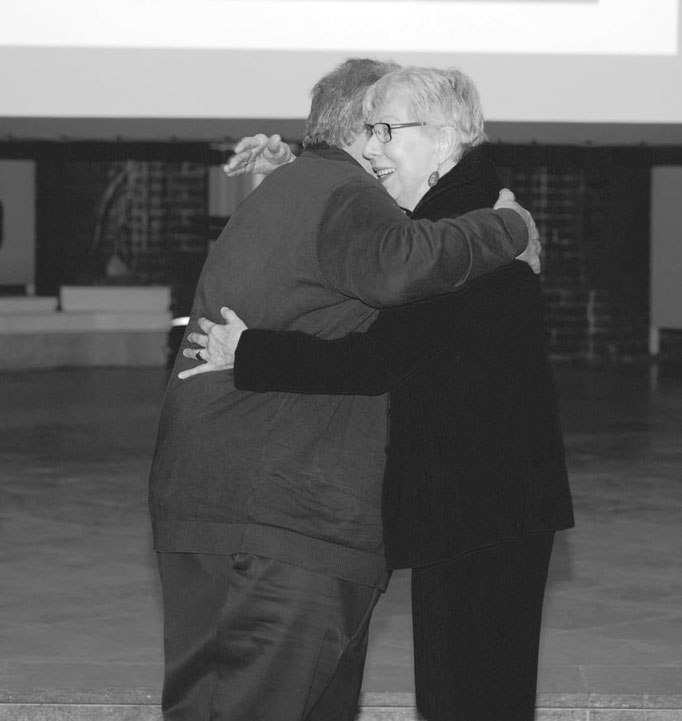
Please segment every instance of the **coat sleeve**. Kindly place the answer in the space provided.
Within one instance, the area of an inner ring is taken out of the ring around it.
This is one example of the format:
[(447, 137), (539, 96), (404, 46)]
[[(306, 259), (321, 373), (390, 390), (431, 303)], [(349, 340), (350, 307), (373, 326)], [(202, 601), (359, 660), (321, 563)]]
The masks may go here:
[(333, 194), (320, 223), (317, 249), (320, 272), (327, 283), (340, 292), (377, 308), (400, 305), (454, 291), (469, 281), (509, 263), (526, 249), (528, 232), (522, 217), (512, 210), (476, 210), (454, 219), (412, 221), (403, 215), (381, 187), (362, 186), (359, 193), (356, 184), (347, 184)]
[(239, 389), (261, 392), (272, 391), (319, 394), (345, 394), (374, 395), (386, 393), (417, 370), (446, 343), (457, 337), (467, 319), (466, 313), (452, 312), (457, 302), (447, 298), (406, 307), (382, 311), (375, 322), (364, 332), (350, 334), (338, 339), (326, 340), (305, 333), (289, 331), (248, 330), (243, 333), (237, 347), (234, 371), (235, 386)]

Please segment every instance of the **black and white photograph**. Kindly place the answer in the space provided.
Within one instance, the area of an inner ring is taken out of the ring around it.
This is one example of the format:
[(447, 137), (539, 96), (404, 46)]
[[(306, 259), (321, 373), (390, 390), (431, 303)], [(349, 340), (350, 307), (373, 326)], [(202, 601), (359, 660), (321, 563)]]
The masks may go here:
[(0, 721), (682, 721), (682, 0), (0, 0)]

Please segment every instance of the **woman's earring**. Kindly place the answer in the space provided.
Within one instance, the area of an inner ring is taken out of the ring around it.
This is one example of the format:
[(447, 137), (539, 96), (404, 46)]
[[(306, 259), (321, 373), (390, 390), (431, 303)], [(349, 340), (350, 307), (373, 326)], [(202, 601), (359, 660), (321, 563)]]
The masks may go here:
[(428, 183), (429, 187), (433, 187), (439, 182), (440, 176), (438, 171), (436, 170), (429, 175), (428, 179)]

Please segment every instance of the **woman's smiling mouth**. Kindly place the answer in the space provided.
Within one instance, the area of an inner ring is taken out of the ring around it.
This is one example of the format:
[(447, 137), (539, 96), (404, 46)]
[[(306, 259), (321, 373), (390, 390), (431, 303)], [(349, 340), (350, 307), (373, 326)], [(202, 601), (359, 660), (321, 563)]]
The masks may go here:
[(372, 168), (378, 179), (383, 179), (391, 174), (395, 172), (395, 168)]

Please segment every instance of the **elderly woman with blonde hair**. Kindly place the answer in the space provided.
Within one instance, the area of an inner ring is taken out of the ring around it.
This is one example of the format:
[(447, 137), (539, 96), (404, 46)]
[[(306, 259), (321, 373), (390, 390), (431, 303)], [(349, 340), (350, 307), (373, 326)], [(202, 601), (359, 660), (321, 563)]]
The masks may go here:
[[(203, 332), (189, 339), (202, 345), (215, 370), (233, 366), (236, 387), (250, 390), (329, 394), (390, 394), (389, 437), (383, 491), (383, 520), (387, 562), (391, 569), (411, 568), (416, 693), (418, 710), (427, 721), (532, 721), (534, 712), (541, 616), (554, 532), (574, 525), (552, 373), (546, 352), (540, 280), (525, 263), (516, 262), (479, 279), (462, 291), (405, 307), (383, 310), (367, 331), (328, 341), (298, 333), (247, 329), (233, 312), (224, 310), (227, 326), (204, 321)], [(434, 220), (493, 205), (502, 186), (486, 137), (478, 92), (472, 81), (459, 70), (402, 68), (381, 78), (366, 94), (368, 140), (364, 153), (385, 190), (413, 217)]]

